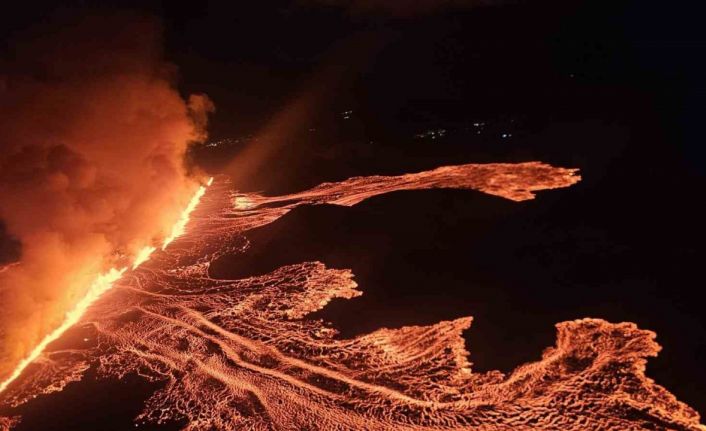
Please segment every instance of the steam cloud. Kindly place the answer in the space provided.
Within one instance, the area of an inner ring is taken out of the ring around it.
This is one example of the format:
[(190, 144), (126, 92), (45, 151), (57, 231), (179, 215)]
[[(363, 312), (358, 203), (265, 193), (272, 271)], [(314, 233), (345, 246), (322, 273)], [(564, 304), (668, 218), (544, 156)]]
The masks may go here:
[(99, 274), (114, 266), (126, 266), (134, 253), (165, 236), (198, 184), (183, 161), (189, 143), (203, 139), (207, 114), (214, 108), (207, 96), (193, 95), (185, 102), (173, 85), (174, 67), (162, 61), (160, 28), (153, 19), (128, 15), (97, 17), (59, 22), (24, 35), (7, 55), (7, 65), (0, 62), (0, 217), (9, 233), (21, 242), (20, 262), (0, 270), (0, 303), (3, 309), (0, 324), (0, 380), (6, 377), (18, 361), (64, 319), (65, 314)]

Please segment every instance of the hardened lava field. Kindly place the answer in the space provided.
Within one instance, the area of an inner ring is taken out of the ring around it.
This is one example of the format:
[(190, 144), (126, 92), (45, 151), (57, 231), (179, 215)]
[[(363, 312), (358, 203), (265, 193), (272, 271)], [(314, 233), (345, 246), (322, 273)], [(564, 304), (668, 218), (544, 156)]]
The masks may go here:
[(398, 190), (442, 188), (473, 189), (516, 201), (534, 198), (533, 191), (571, 186), (580, 179), (575, 170), (533, 163), (448, 166), (420, 173), (389, 177), (359, 177), (336, 183), (325, 183), (304, 192), (275, 197), (233, 192), (228, 181), (218, 177), (194, 212), (186, 233), (164, 252), (156, 252), (149, 261), (127, 274), (87, 312), (79, 325), (97, 338), (86, 347), (50, 348), (0, 396), (7, 418), (0, 418), (0, 430), (22, 429), (22, 419), (12, 412), (15, 408), (81, 379), (92, 366), (100, 377), (122, 377), (134, 373), (165, 385), (146, 400), (143, 411), (135, 420), (136, 426), (183, 421), (185, 430), (531, 430), (705, 430), (697, 413), (644, 375), (646, 359), (660, 351), (653, 334), (630, 323), (615, 324), (593, 318), (558, 323), (556, 346), (546, 349), (540, 360), (522, 365), (507, 375), (497, 372), (473, 373), (461, 334), (471, 326), (471, 317), (430, 325), (378, 330), (349, 340), (338, 337), (335, 330), (319, 321), (302, 319), (335, 298), (352, 298), (362, 294), (348, 269), (327, 267), (325, 262), (304, 262), (279, 268), (269, 274), (237, 280), (215, 279), (209, 276), (209, 264), (220, 256), (242, 252), (248, 248), (248, 231), (275, 221), (296, 206), (308, 204), (354, 205), (373, 196)]

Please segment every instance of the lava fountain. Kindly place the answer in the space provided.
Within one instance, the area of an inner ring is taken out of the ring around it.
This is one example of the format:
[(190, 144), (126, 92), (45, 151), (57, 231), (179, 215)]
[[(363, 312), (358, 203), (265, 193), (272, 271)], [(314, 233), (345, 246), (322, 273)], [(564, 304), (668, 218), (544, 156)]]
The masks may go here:
[(162, 60), (160, 25), (154, 18), (121, 14), (55, 17), (27, 32), (19, 31), (8, 46), (18, 47), (9, 58), (0, 57), (0, 218), (8, 235), (16, 240), (20, 249), (14, 265), (0, 267), (0, 383), (2, 389), (18, 375), (17, 365), (26, 366), (66, 325), (80, 317), (84, 308), (120, 277), (148, 260), (164, 238), (171, 240), (183, 232), (186, 220), (181, 214), (197, 187), (185, 157), (191, 145), (206, 138), (207, 115), (214, 107), (206, 95), (181, 96), (173, 78), (174, 67)]
[(359, 177), (284, 196), (236, 193), (226, 179), (217, 178), (192, 214), (188, 231), (163, 253), (154, 253), (138, 270), (125, 272), (85, 313), (75, 328), (91, 333), (97, 342), (87, 346), (58, 346), (44, 351), (34, 365), (0, 395), (1, 422), (6, 428), (31, 429), (32, 418), (21, 419), (16, 408), (81, 380), (91, 366), (99, 377), (120, 378), (133, 373), (163, 384), (146, 400), (143, 411), (135, 419), (136, 425), (182, 422), (186, 431), (226, 430), (468, 430), (706, 430), (696, 412), (644, 375), (646, 359), (660, 351), (653, 334), (630, 323), (610, 323), (596, 318), (557, 323), (557, 345), (547, 349), (537, 361), (521, 365), (507, 375), (497, 371), (473, 372), (461, 334), (471, 326), (471, 316), (432, 325), (379, 330), (350, 339), (338, 338), (335, 328), (305, 317), (337, 298), (353, 298), (362, 294), (349, 269), (328, 268), (324, 262), (305, 262), (284, 266), (267, 274), (235, 280), (217, 279), (208, 274), (213, 260), (226, 254), (235, 256), (249, 247), (248, 231), (277, 220), (297, 206), (322, 204), (351, 206), (374, 196), (398, 190), (446, 188), (473, 189), (515, 201), (534, 199), (534, 191), (567, 187), (580, 180), (575, 170), (534, 163), (448, 166), (408, 175)]
[[(91, 284), (85, 295), (66, 314), (62, 323), (42, 339), (37, 346), (32, 349), (27, 357), (21, 360), (10, 376), (0, 383), (0, 394), (12, 383), (17, 379), (28, 366), (39, 357), (49, 344), (58, 339), (70, 328), (78, 322), (90, 306), (106, 292), (112, 288), (115, 282), (121, 278), (128, 268), (123, 266), (122, 268), (112, 268), (105, 273), (98, 276)], [(191, 213), (195, 209), (204, 193), (207, 186), (212, 183), (213, 178), (209, 178), (206, 186), (200, 186), (183, 211), (179, 219), (172, 230), (172, 234), (163, 241), (162, 251), (166, 248), (173, 240), (184, 233)], [(133, 270), (149, 259), (151, 254), (157, 249), (151, 246), (145, 246), (135, 256), (132, 266)]]

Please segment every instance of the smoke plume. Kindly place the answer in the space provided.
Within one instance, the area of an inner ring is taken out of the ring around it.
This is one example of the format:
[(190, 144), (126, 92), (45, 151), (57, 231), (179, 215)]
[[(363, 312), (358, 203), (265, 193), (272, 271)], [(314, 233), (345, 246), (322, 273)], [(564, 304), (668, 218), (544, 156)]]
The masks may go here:
[(8, 375), (14, 366), (49, 332), (60, 324), (65, 314), (85, 292), (96, 277), (110, 268), (127, 266), (137, 251), (167, 235), (198, 183), (183, 161), (189, 143), (203, 139), (206, 116), (214, 107), (205, 95), (193, 95), (185, 102), (173, 84), (174, 68), (162, 60), (159, 24), (149, 18), (111, 13), (110, 19), (103, 16), (59, 21), (28, 32), (12, 43), (0, 66), (0, 217), (9, 233), (21, 243), (20, 261), (0, 271), (0, 380)]

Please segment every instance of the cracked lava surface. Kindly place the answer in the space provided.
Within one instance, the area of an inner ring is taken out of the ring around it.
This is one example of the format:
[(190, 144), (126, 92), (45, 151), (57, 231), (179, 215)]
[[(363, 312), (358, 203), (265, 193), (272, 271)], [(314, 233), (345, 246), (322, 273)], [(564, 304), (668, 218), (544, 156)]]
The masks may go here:
[(123, 377), (132, 373), (165, 384), (146, 401), (135, 425), (184, 421), (186, 430), (531, 430), (705, 430), (697, 413), (644, 375), (647, 358), (659, 352), (654, 333), (630, 323), (610, 323), (596, 318), (558, 323), (556, 345), (548, 348), (536, 362), (523, 364), (507, 375), (497, 371), (473, 373), (461, 333), (471, 327), (472, 317), (423, 326), (382, 329), (351, 339), (338, 338), (336, 330), (320, 321), (303, 319), (335, 298), (352, 298), (362, 294), (348, 269), (327, 267), (325, 262), (306, 262), (285, 266), (265, 275), (236, 280), (210, 278), (208, 265), (220, 256), (244, 252), (249, 246), (248, 231), (275, 221), (297, 206), (323, 204), (351, 206), (373, 196), (399, 190), (442, 188), (474, 189), (515, 201), (532, 199), (535, 191), (572, 186), (581, 179), (574, 169), (557, 168), (538, 162), (511, 164), (469, 164), (392, 177), (370, 176), (323, 184), (303, 192), (275, 197), (234, 192), (227, 179), (217, 178), (194, 211), (186, 231), (165, 251), (157, 251), (141, 267), (127, 273), (89, 309), (77, 326), (91, 335), (91, 343), (66, 342), (43, 353), (0, 397), (0, 404), (10, 415), (0, 419), (0, 431), (10, 430), (22, 420), (11, 411), (36, 397), (58, 391), (81, 378), (93, 366), (100, 377)]

